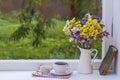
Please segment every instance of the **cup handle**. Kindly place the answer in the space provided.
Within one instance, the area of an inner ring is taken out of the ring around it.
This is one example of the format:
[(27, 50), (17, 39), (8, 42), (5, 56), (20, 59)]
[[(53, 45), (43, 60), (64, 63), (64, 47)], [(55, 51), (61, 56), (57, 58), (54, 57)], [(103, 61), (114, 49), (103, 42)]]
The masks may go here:
[(91, 55), (95, 50), (95, 54), (92, 60), (92, 64), (93, 64), (96, 57), (98, 53), (97, 49), (92, 49), (91, 51)]

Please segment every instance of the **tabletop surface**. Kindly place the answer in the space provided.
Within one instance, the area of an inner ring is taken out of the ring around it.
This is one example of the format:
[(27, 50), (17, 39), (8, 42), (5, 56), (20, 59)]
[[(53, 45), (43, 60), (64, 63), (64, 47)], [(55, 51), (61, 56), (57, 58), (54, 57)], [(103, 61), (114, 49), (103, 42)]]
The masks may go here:
[(115, 74), (110, 74), (103, 76), (99, 75), (99, 74), (98, 70), (94, 70), (93, 74), (80, 74), (76, 71), (73, 71), (73, 72), (72, 76), (68, 79), (64, 79), (50, 78), (45, 78), (37, 77), (33, 77), (32, 74), (34, 71), (0, 71), (0, 80), (114, 80), (112, 79), (116, 80), (120, 80), (118, 78), (120, 78), (120, 77), (116, 77), (118, 76)]

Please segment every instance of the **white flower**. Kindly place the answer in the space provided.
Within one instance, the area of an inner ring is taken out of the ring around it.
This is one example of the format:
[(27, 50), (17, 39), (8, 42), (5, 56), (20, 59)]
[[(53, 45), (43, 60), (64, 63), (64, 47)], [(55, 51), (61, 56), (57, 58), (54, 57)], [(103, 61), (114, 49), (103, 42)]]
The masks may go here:
[(64, 31), (66, 35), (70, 35), (70, 32), (68, 28), (64, 28), (63, 31)]
[(70, 31), (67, 27), (69, 23), (69, 19), (68, 21), (67, 19), (66, 24), (64, 27), (63, 31), (64, 31), (66, 35), (70, 35)]
[(75, 27), (72, 29), (71, 29), (73, 33), (78, 33), (76, 32), (80, 31), (80, 29)]
[(73, 38), (69, 38), (70, 43), (71, 42), (75, 40)]
[(104, 23), (101, 19), (100, 23), (103, 27), (104, 25)]
[(83, 20), (88, 18), (92, 18), (91, 17), (90, 13), (86, 13), (83, 19)]
[(64, 28), (68, 28), (67, 27), (69, 23), (69, 20), (68, 21), (67, 19), (66, 24), (64, 27)]

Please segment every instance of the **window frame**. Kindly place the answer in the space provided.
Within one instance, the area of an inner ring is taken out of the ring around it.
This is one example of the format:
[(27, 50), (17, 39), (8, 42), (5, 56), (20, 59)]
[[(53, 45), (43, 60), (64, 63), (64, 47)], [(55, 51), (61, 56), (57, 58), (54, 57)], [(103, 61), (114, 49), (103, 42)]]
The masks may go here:
[[(110, 36), (107, 38), (103, 38), (102, 49), (102, 61), (105, 56), (109, 47), (109, 45), (114, 45), (113, 38), (113, 17), (114, 19), (113, 10), (113, 2), (115, 1), (111, 0), (102, 0), (102, 19), (105, 25), (104, 31), (105, 30), (107, 30), (109, 32)], [(109, 72), (114, 72), (115, 70), (115, 59), (114, 59), (109, 69)]]
[[(54, 62), (59, 61), (64, 61), (69, 63), (73, 70), (76, 70), (78, 68), (75, 66), (79, 65), (79, 60), (69, 59), (70, 60), (66, 59), (62, 60), (64, 59), (60, 60), (62, 59), (52, 59), (48, 60), (50, 59), (46, 59), (44, 60), (0, 60), (0, 71), (29, 71), (38, 70), (41, 64), (42, 66), (43, 64), (52, 65)], [(99, 65), (101, 61), (102, 60), (98, 59), (94, 61), (96, 62), (93, 64), (95, 66), (92, 68), (97, 69), (98, 69)]]
[[(38, 69), (41, 64), (48, 64), (52, 65), (53, 62), (58, 61), (65, 61), (69, 63), (75, 71), (77, 67), (75, 66), (79, 64), (79, 60), (75, 59), (62, 59), (64, 60), (58, 59), (49, 59), (51, 60), (46, 59), (44, 60), (0, 60), (0, 70), (4, 71), (13, 70), (11, 71), (21, 70), (19, 71), (23, 70), (21, 71), (30, 70), (34, 70)], [(101, 0), (102, 2), (102, 19), (106, 26), (104, 29), (107, 30), (110, 34), (111, 36), (113, 32), (112, 31), (112, 24), (110, 24), (114, 21), (112, 21), (113, 17), (113, 0)], [(93, 65), (93, 69), (99, 69), (99, 67), (103, 58), (104, 58), (105, 54), (107, 51), (109, 45), (112, 44), (111, 38), (106, 39), (106, 38), (103, 39), (102, 48), (102, 59), (97, 59), (93, 62), (95, 62)], [(114, 69), (114, 61), (113, 64), (110, 69), (110, 71), (113, 71)]]

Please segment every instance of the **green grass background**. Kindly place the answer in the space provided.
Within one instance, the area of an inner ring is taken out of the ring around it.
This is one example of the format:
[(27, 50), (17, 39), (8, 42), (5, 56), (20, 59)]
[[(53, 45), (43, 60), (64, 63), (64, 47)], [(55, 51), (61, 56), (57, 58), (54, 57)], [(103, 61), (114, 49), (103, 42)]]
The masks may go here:
[[(18, 22), (16, 17), (10, 16), (0, 16), (0, 59), (75, 59), (79, 58), (79, 56), (78, 52), (74, 43), (69, 42), (68, 37), (66, 37), (62, 30), (65, 24), (65, 21), (63, 20), (57, 19), (53, 19), (54, 23), (55, 21), (55, 26), (48, 28), (46, 27), (45, 31), (46, 31), (45, 35), (46, 37), (42, 42), (41, 46), (35, 47), (33, 47), (31, 42), (31, 38), (33, 38), (32, 33), (27, 37), (24, 39), (19, 40), (21, 41), (14, 41), (11, 39), (10, 38), (11, 34), (20, 26), (19, 22)], [(99, 52), (97, 58), (101, 58), (101, 41), (96, 41), (93, 46), (93, 47), (98, 49)]]

